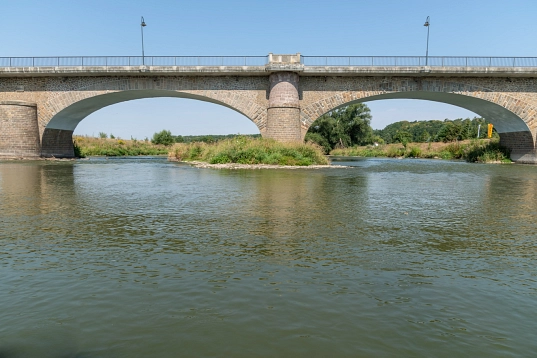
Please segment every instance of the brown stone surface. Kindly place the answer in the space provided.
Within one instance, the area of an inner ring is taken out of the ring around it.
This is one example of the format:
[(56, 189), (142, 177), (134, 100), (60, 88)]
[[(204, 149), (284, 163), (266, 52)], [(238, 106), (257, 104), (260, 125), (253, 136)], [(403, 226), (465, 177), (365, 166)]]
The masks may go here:
[(37, 122), (37, 104), (18, 101), (0, 101), (0, 156), (9, 157), (19, 156), (26, 157), (35, 157), (40, 155), (40, 147), (39, 134)]
[(268, 121), (264, 137), (286, 142), (297, 141), (302, 141), (303, 139), (300, 126), (300, 108), (277, 108), (269, 108), (267, 116), (268, 117)]

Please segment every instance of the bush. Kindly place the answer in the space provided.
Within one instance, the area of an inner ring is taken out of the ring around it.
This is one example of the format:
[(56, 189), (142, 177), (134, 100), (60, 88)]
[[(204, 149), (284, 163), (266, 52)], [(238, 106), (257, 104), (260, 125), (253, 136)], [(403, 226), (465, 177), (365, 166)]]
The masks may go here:
[(170, 131), (166, 130), (162, 130), (161, 132), (156, 133), (155, 132), (151, 141), (154, 144), (159, 144), (167, 146), (171, 146), (175, 141), (175, 140)]
[(484, 144), (483, 141), (476, 141), (466, 148), (464, 155), (466, 161), (471, 162), (487, 163), (494, 162), (500, 162), (507, 163), (511, 162), (510, 157), (510, 151), (506, 148), (500, 145), (498, 140), (493, 140)]
[(84, 158), (85, 156), (81, 148), (78, 144), (76, 140), (73, 141), (74, 152), (74, 156), (77, 158)]
[(457, 159), (463, 158), (465, 146), (457, 142), (453, 142), (455, 143), (451, 143), (444, 149), (450, 153), (452, 158)]
[(412, 146), (407, 154), (408, 157), (419, 158), (422, 156), (422, 150), (418, 147)]
[(405, 152), (405, 149), (403, 148), (399, 148), (395, 146), (391, 146), (389, 147), (388, 148), (386, 154), (387, 157), (400, 157), (404, 156)]

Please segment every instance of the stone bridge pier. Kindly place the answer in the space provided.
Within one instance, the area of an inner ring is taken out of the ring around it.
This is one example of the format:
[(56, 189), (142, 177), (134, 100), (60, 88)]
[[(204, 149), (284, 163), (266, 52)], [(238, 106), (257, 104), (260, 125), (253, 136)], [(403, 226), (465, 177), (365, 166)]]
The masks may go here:
[(278, 72), (270, 74), (269, 78), (270, 86), (269, 99), (267, 111), (267, 124), (265, 137), (283, 141), (302, 141), (304, 136), (301, 132), (300, 119), (300, 107), (298, 87), (299, 82), (299, 78), (298, 74), (291, 72)]

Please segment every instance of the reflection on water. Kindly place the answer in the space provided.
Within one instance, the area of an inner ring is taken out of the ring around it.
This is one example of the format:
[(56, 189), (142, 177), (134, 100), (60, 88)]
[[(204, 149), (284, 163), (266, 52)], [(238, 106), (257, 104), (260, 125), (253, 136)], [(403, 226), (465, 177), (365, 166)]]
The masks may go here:
[(352, 168), (319, 170), (207, 170), (150, 158), (142, 159), (65, 162), (0, 162), (0, 357), (38, 357), (225, 356), (304, 356), (452, 356), (458, 354), (488, 356), (529, 355), (537, 349), (533, 334), (537, 329), (534, 311), (537, 291), (534, 262), (536, 255), (537, 167), (474, 165), (459, 162), (375, 159), (339, 162)]

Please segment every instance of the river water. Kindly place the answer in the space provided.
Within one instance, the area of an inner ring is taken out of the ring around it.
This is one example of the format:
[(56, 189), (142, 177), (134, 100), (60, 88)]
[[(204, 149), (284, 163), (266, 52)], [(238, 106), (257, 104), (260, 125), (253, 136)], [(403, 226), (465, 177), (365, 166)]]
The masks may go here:
[(537, 350), (537, 167), (517, 165), (484, 165), (445, 161), (372, 159), (334, 162), (352, 167), (341, 169), (253, 170), (226, 170), (200, 169), (155, 158), (99, 159), (69, 162), (0, 162), (0, 357), (70, 357), (285, 356), (339, 357), (400, 356), (423, 357), (484, 356), (489, 357), (532, 356)]

